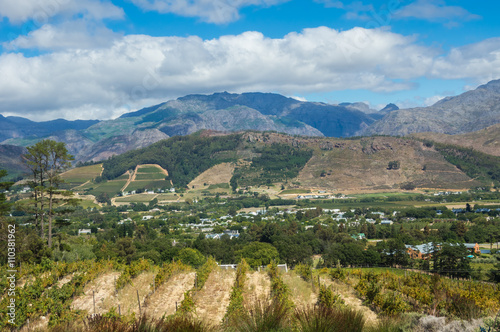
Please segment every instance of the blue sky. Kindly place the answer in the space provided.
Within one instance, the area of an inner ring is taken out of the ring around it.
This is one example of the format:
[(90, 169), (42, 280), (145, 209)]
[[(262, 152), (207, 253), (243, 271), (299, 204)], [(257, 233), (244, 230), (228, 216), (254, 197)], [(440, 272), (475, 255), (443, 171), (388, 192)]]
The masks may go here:
[(0, 0), (0, 114), (24, 116), (38, 121), (63, 117), (68, 119), (113, 118), (130, 111), (192, 93), (235, 92), (274, 92), (302, 99), (332, 103), (364, 101), (376, 110), (391, 102), (405, 108), (429, 105), (446, 96), (458, 94), (500, 77), (500, 20), (496, 17), (500, 6), (493, 1), (423, 0), (350, 1), (330, 0), (126, 0), (120, 1), (96, 0)]

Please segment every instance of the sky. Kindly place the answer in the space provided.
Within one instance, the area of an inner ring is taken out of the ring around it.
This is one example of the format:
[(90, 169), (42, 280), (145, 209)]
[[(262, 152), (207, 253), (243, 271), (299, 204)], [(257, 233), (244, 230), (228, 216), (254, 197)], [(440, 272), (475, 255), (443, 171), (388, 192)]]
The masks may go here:
[(58, 118), (75, 119), (112, 119), (125, 113), (190, 94), (210, 94), (216, 92), (272, 92), (302, 100), (330, 103), (351, 102), (365, 102), (375, 109), (380, 109), (390, 102), (405, 108), (431, 105), (443, 97), (456, 95), (500, 77), (500, 22), (498, 15), (500, 4), (495, 1), (421, 0), (344, 1), (338, 0), (25, 0), (0, 0), (0, 114), (22, 116), (38, 121)]

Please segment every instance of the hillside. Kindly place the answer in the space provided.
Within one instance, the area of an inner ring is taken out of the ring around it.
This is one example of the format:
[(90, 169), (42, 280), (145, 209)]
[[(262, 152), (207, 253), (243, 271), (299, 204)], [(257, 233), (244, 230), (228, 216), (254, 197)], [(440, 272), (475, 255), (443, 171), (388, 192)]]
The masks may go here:
[[(102, 177), (98, 177), (96, 183), (90, 183), (78, 189), (89, 190), (93, 194), (107, 193), (111, 197), (121, 191), (143, 190), (154, 191), (155, 194), (141, 196), (140, 200), (150, 201), (163, 190), (158, 200), (178, 200), (173, 194), (162, 193), (171, 187), (216, 192), (230, 192), (232, 188), (278, 185), (290, 188), (319, 189), (341, 192), (359, 192), (379, 190), (394, 190), (418, 188), (463, 189), (487, 185), (500, 179), (495, 165), (500, 163), (500, 157), (452, 146), (426, 143), (419, 139), (390, 137), (370, 137), (350, 139), (290, 136), (277, 133), (244, 132), (232, 134), (205, 131), (192, 135), (175, 137), (158, 142), (148, 147), (131, 151), (104, 161)], [(146, 170), (144, 164), (155, 164), (162, 168)], [(116, 201), (127, 202), (130, 198), (120, 198)]]
[(426, 139), (441, 143), (450, 144), (472, 148), (478, 151), (496, 156), (500, 156), (500, 124), (497, 124), (475, 132), (456, 135), (450, 135), (435, 133), (430, 133), (430, 132), (414, 134), (413, 136), (422, 139)]
[(431, 132), (449, 134), (458, 134), (471, 132), (480, 130), (492, 125), (500, 123), (500, 80), (495, 80), (481, 86), (474, 90), (469, 91), (454, 97), (447, 97), (428, 107), (395, 110), (389, 113), (384, 117), (358, 133), (365, 135), (370, 135), (374, 134), (385, 135), (397, 135), (402, 136), (414, 133), (425, 132)]
[(21, 155), (28, 151), (24, 148), (19, 146), (9, 145), (0, 145), (0, 169), (4, 169), (8, 171), (8, 176), (4, 180), (9, 179), (13, 179), (29, 171), (27, 167), (22, 159)]

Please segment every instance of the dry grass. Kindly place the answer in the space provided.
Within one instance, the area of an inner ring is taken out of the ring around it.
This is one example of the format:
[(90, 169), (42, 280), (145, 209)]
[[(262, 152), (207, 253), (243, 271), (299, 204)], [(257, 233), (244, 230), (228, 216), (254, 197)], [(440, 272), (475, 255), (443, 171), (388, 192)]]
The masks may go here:
[(335, 293), (339, 294), (345, 302), (345, 304), (354, 309), (363, 313), (367, 323), (367, 325), (374, 326), (378, 324), (379, 320), (377, 314), (367, 306), (363, 305), (362, 301), (356, 295), (354, 289), (347, 284), (343, 282), (337, 281), (333, 281), (328, 277), (324, 277), (320, 278), (320, 283), (328, 286), (332, 286)]
[(199, 319), (203, 321), (215, 323), (220, 322), (223, 318), (230, 301), (230, 297), (235, 278), (235, 270), (223, 270), (216, 268), (210, 275), (201, 291), (196, 294), (194, 300), (196, 304), (196, 313)]
[(289, 288), (291, 292), (292, 296), (292, 300), (297, 308), (307, 307), (313, 305), (317, 302), (317, 294), (315, 291), (317, 287), (313, 290), (311, 283), (305, 281), (293, 271), (282, 274), (282, 278), (284, 282)]
[(115, 289), (115, 278), (119, 278), (120, 272), (109, 272), (100, 276), (85, 286), (83, 295), (75, 298), (71, 305), (71, 308), (85, 311), (90, 314), (94, 314), (93, 301), (93, 294), (95, 294), (95, 313), (100, 314), (107, 312), (105, 303), (108, 299), (114, 297)]
[(145, 312), (150, 316), (156, 318), (160, 318), (165, 315), (166, 316), (176, 313), (176, 301), (179, 306), (184, 297), (184, 293), (193, 287), (195, 276), (195, 272), (190, 273), (182, 273), (172, 276), (166, 283), (159, 287), (156, 291), (147, 301), (144, 306), (145, 308)]
[(119, 304), (121, 313), (126, 315), (134, 313), (138, 316), (139, 310), (137, 299), (137, 291), (139, 292), (139, 296), (141, 303), (141, 308), (143, 305), (145, 297), (152, 291), (151, 283), (152, 284), (155, 276), (155, 272), (142, 272), (140, 275), (133, 279), (131, 284), (128, 284), (118, 292), (118, 296), (113, 296), (104, 301), (103, 305), (106, 311), (108, 311), (115, 306), (117, 313)]
[(232, 163), (223, 163), (214, 166), (205, 171), (199, 175), (193, 180), (188, 184), (188, 187), (197, 189), (207, 187), (211, 184), (229, 183), (234, 171), (235, 165)]
[(244, 307), (249, 308), (254, 307), (258, 303), (264, 303), (270, 299), (270, 295), (271, 285), (269, 275), (265, 272), (253, 272), (248, 274), (247, 272), (244, 293)]

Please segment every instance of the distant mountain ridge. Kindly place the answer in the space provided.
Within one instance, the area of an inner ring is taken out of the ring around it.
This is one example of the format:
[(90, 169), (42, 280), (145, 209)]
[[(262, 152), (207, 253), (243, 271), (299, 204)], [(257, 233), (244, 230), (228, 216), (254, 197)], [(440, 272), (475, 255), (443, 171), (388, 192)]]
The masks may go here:
[(281, 132), (292, 135), (349, 137), (374, 122), (377, 117), (363, 112), (356, 108), (312, 102), (305, 102), (272, 93), (252, 93), (234, 94), (223, 92), (210, 95), (190, 95), (123, 115), (116, 119), (103, 121), (71, 122), (59, 126), (60, 130), (36, 130), (32, 133), (28, 131), (18, 130), (14, 133), (5, 133), (3, 143), (26, 146), (34, 143), (43, 137), (65, 142), (77, 161), (100, 160), (134, 149), (147, 146), (162, 139), (174, 136), (186, 135), (206, 129), (224, 132), (231, 132), (249, 130)]
[(500, 79), (481, 86), (476, 89), (454, 97), (448, 97), (431, 106), (409, 109), (399, 109), (395, 104), (390, 104), (378, 111), (371, 108), (367, 104), (359, 102), (335, 105), (318, 102), (301, 101), (277, 94), (256, 92), (238, 94), (225, 92), (208, 95), (192, 94), (125, 114), (116, 119), (101, 121), (96, 120), (80, 121), (57, 120), (42, 122), (37, 122), (17, 117), (4, 117), (0, 115), (0, 143), (13, 145), (28, 146), (43, 138), (49, 138), (66, 143), (70, 152), (75, 156), (76, 161), (103, 160), (130, 150), (147, 146), (160, 140), (174, 136), (183, 136), (203, 130), (213, 130), (223, 132), (232, 132), (250, 130), (278, 132), (293, 135), (316, 137), (342, 137), (384, 135), (404, 136), (412, 133), (427, 132), (458, 134), (479, 130), (500, 122)]
[(447, 97), (428, 107), (395, 110), (390, 112), (380, 120), (372, 124), (368, 127), (357, 133), (361, 135), (395, 135), (402, 136), (415, 133), (426, 132), (433, 132), (453, 135), (477, 131), (500, 122), (500, 80), (494, 80), (475, 89), (453, 97)]

